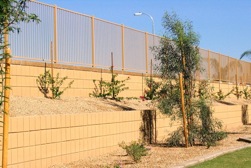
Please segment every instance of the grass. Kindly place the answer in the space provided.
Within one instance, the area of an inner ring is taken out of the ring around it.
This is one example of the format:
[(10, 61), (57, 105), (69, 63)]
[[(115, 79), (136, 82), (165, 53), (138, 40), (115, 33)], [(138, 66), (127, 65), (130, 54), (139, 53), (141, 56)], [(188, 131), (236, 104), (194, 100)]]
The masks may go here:
[(211, 160), (207, 161), (204, 162), (194, 166), (189, 167), (192, 168), (230, 168), (250, 168), (251, 166), (251, 147), (247, 148), (230, 153), (223, 155)]

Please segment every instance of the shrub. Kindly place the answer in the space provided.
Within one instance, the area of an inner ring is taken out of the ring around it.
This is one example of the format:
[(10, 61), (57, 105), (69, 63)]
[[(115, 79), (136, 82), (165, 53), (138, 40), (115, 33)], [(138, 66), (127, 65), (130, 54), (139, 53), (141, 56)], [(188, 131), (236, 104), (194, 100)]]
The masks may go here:
[(119, 146), (125, 150), (126, 150), (127, 155), (131, 157), (135, 162), (139, 162), (142, 156), (146, 156), (147, 154), (147, 150), (144, 146), (144, 145), (135, 141), (133, 141), (128, 145), (126, 145), (125, 142), (120, 143)]
[(183, 137), (184, 137), (183, 133), (183, 129), (181, 126), (180, 128), (170, 134), (170, 136), (167, 140), (167, 142), (168, 146), (173, 147), (175, 146), (176, 147), (182, 146), (184, 143)]
[(95, 86), (94, 91), (89, 95), (95, 97), (110, 98), (114, 100), (120, 100), (123, 98), (119, 97), (118, 98), (119, 93), (124, 92), (122, 91), (126, 90), (130, 88), (125, 86), (125, 81), (129, 80), (129, 78), (128, 78), (124, 80), (118, 80), (116, 79), (118, 75), (116, 74), (117, 75), (112, 74), (111, 82), (103, 81), (102, 77), (100, 81), (99, 80), (97, 85), (96, 80), (93, 80), (94, 86)]
[(60, 79), (59, 77), (59, 73), (57, 73), (56, 77), (52, 77), (50, 73), (49, 75), (49, 79), (51, 86), (50, 90), (52, 91), (52, 98), (55, 99), (60, 99), (60, 97), (64, 92), (66, 90), (69, 88), (70, 88), (74, 81), (69, 82), (67, 86), (68, 87), (63, 88), (65, 89), (60, 90), (60, 89), (62, 86), (65, 80), (69, 78), (67, 76)]
[(146, 82), (147, 89), (145, 91), (145, 98), (148, 100), (152, 100), (157, 98), (157, 92), (160, 86), (160, 83), (159, 83), (155, 81), (151, 78), (149, 80), (147, 77)]
[(44, 74), (40, 74), (36, 80), (37, 85), (40, 92), (43, 93), (44, 97), (48, 98), (49, 88), (50, 83), (49, 76), (49, 71), (45, 71), (45, 72)]
[(56, 99), (60, 99), (60, 97), (64, 92), (66, 89), (70, 88), (74, 81), (69, 82), (69, 84), (65, 88), (61, 90), (60, 88), (61, 88), (65, 80), (69, 78), (67, 76), (60, 79), (59, 74), (58, 72), (56, 76), (57, 77), (52, 77), (52, 76), (49, 71), (47, 71), (43, 74), (40, 74), (36, 80), (39, 89), (44, 95), (44, 97), (49, 98), (48, 94), (50, 89), (52, 93), (52, 97), (50, 98)]
[(247, 100), (251, 99), (251, 93), (249, 89), (248, 88), (247, 86), (246, 88), (244, 88), (242, 92), (243, 93), (243, 97), (246, 101)]
[(233, 92), (233, 90), (232, 90), (226, 94), (223, 93), (221, 89), (219, 89), (219, 91), (214, 94), (213, 95), (216, 100), (223, 100)]
[(237, 99), (241, 98), (241, 97), (243, 93), (244, 92), (240, 91), (238, 86), (236, 86), (232, 89), (232, 93), (236, 96)]

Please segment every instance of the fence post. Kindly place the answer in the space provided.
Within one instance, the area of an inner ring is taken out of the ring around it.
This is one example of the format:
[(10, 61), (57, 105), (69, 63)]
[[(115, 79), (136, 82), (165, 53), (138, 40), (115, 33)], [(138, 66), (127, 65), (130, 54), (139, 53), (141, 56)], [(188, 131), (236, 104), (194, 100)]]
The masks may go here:
[(145, 52), (146, 56), (145, 54), (146, 58), (145, 56), (146, 62), (146, 74), (148, 74), (148, 35), (146, 31), (145, 34)]
[(94, 25), (95, 27), (94, 23), (95, 19), (94, 16), (91, 17), (92, 21), (92, 26), (91, 24), (92, 32), (92, 66), (94, 69), (95, 65), (95, 32)]
[(124, 65), (125, 67), (124, 63), (125, 65), (124, 61), (125, 57), (124, 59), (124, 25), (121, 25), (122, 41), (122, 72), (123, 74), (125, 68)]
[(58, 6), (54, 5), (54, 60), (56, 64), (58, 61), (58, 39), (57, 24), (57, 7)]
[[(54, 78), (54, 58), (55, 58), (53, 54), (54, 53), (56, 52), (54, 51), (53, 53), (53, 43), (51, 40), (50, 48), (51, 62), (51, 76), (53, 80)], [(52, 92), (52, 98), (54, 98), (54, 92)], [(52, 88), (54, 88), (54, 84), (52, 81)], [(55, 49), (55, 45), (54, 48)]]

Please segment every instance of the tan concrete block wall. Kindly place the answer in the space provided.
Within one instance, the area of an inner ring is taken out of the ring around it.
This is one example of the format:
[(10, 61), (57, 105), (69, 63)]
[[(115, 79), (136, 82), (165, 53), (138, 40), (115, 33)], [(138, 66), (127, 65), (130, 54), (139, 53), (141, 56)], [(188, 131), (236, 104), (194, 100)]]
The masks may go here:
[(239, 126), (243, 125), (242, 122), (242, 114), (241, 105), (232, 105), (226, 106), (228, 105), (225, 105), (221, 106), (217, 106), (213, 107), (214, 111), (214, 112), (213, 116), (221, 121), (222, 121), (223, 125), (223, 129), (228, 130), (230, 130), (232, 128), (237, 128)]
[[(75, 69), (75, 70), (63, 68), (59, 69), (60, 68), (54, 68), (54, 77), (58, 72), (60, 77), (64, 77), (67, 76), (68, 78), (63, 84), (62, 88), (66, 87), (70, 81), (74, 80), (74, 82), (70, 88), (63, 93), (62, 97), (89, 97), (89, 94), (93, 92), (94, 86), (93, 80), (100, 80), (102, 76), (104, 81), (111, 81), (111, 73), (108, 71), (104, 72), (103, 71), (101, 75), (101, 70), (95, 69), (95, 71), (90, 71)], [(11, 85), (12, 89), (10, 94), (15, 96), (32, 97), (43, 97), (43, 94), (39, 90), (36, 83), (36, 80), (39, 75), (44, 73), (44, 66), (37, 67), (36, 64), (32, 65), (25, 65), (15, 64), (11, 66)], [(130, 90), (126, 90), (119, 95), (123, 97), (137, 97), (142, 96), (142, 93), (145, 88), (145, 77), (139, 74), (137, 75), (131, 75), (119, 74), (117, 78), (119, 80), (124, 80), (129, 77), (130, 79), (125, 82), (127, 88), (128, 86)], [(51, 70), (48, 65), (47, 70)], [(75, 67), (70, 67), (73, 68)]]
[[(140, 130), (143, 123), (141, 111), (119, 111), (117, 112), (99, 112), (76, 114), (52, 115), (34, 116), (12, 117), (10, 119), (9, 136), (9, 142), (8, 161), (9, 167), (39, 168), (48, 167), (54, 164), (66, 163), (92, 156), (95, 156), (108, 153), (118, 148), (118, 143), (125, 141), (125, 142), (136, 141), (142, 137)], [(214, 116), (223, 122), (224, 129), (228, 130), (235, 127), (242, 125), (241, 118), (241, 106), (217, 106), (213, 108), (215, 109)], [(178, 122), (172, 122), (169, 117), (158, 112), (157, 113), (157, 127), (157, 141), (165, 141), (171, 132), (177, 129), (182, 124)]]
[(140, 111), (123, 111), (119, 112), (111, 112), (89, 113), (70, 115), (72, 114), (58, 115), (32, 116), (16, 117), (10, 117), (9, 140), (9, 167), (14, 167), (21, 166), (30, 168), (35, 167), (47, 167), (54, 164), (64, 163), (74, 161), (85, 158), (88, 156), (100, 155), (111, 151), (118, 147), (118, 143), (123, 141), (127, 142), (140, 139), (140, 134), (139, 129), (142, 123), (142, 120), (140, 115)]

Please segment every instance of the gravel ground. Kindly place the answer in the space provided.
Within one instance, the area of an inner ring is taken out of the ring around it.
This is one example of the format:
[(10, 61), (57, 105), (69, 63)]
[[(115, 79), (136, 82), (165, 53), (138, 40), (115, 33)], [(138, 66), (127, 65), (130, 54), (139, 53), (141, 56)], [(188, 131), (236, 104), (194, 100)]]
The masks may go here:
[(96, 112), (104, 111), (108, 112), (126, 110), (130, 110), (135, 109), (139, 110), (144, 109), (149, 109), (148, 105), (149, 103), (148, 101), (134, 100), (136, 99), (130, 100), (126, 99), (121, 101), (116, 101), (107, 99), (95, 98), (66, 98), (58, 100), (43, 98), (18, 97), (12, 96), (10, 100), (10, 116), (13, 117), (18, 116), (39, 115), (58, 114), (73, 113)]
[(204, 146), (195, 146), (187, 148), (175, 147), (166, 147), (165, 144), (151, 145), (146, 147), (150, 149), (147, 156), (142, 157), (141, 161), (139, 163), (135, 163), (126, 155), (125, 150), (119, 149), (107, 155), (97, 157), (87, 158), (83, 160), (62, 165), (55, 165), (50, 168), (108, 168), (112, 168), (118, 165), (124, 168), (164, 168), (173, 167), (181, 164), (187, 161), (191, 160), (200, 156), (213, 154), (222, 151), (230, 149), (247, 145), (245, 142), (237, 141), (238, 138), (243, 137), (251, 137), (251, 126), (242, 126), (230, 133), (227, 138), (218, 142), (217, 146), (213, 146), (208, 149)]

